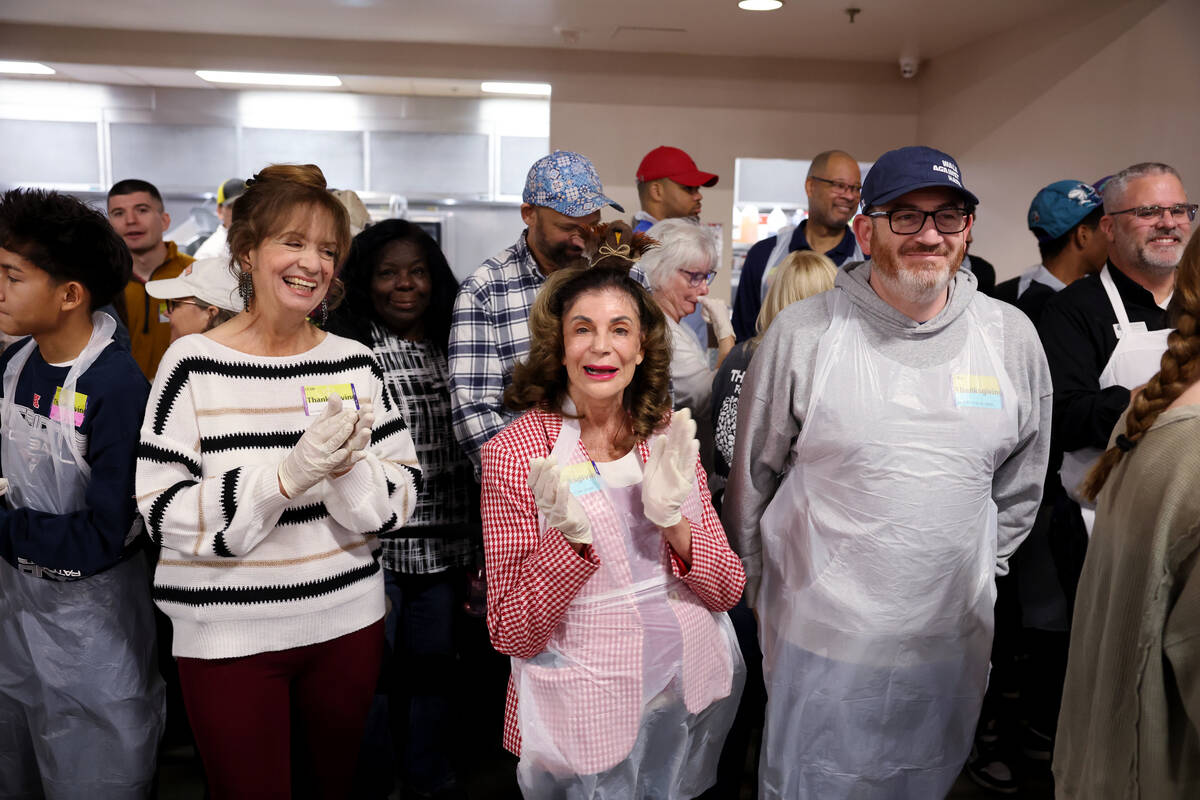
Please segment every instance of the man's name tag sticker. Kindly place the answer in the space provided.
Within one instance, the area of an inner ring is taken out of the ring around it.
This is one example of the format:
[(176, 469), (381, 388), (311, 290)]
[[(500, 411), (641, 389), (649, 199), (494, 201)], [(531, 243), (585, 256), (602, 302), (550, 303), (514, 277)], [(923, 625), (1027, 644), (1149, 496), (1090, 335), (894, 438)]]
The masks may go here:
[(331, 396), (336, 394), (344, 401), (352, 403), (354, 408), (358, 409), (359, 405), (355, 386), (351, 383), (305, 386), (302, 391), (303, 395), (303, 403), (306, 415), (310, 416), (319, 415), (325, 410)]
[(568, 481), (572, 495), (579, 496), (602, 489), (597, 480), (597, 473), (590, 462), (579, 462), (565, 466), (562, 471), (562, 476)]
[(1000, 384), (997, 377), (985, 375), (955, 374), (952, 379), (956, 407), (965, 408), (975, 408), (1002, 409), (1002, 394)]
[(76, 428), (82, 426), (87, 403), (87, 396), (77, 391), (74, 393), (73, 412), (59, 404), (62, 387), (57, 386), (55, 392), (49, 415), (51, 419), (57, 421), (63, 418), (64, 414), (73, 413), (73, 423)]
[[(1145, 334), (1149, 332), (1145, 321), (1131, 321), (1129, 327), (1129, 333), (1134, 334)], [(1113, 323), (1113, 329), (1118, 339), (1123, 338), (1125, 332), (1121, 323)]]

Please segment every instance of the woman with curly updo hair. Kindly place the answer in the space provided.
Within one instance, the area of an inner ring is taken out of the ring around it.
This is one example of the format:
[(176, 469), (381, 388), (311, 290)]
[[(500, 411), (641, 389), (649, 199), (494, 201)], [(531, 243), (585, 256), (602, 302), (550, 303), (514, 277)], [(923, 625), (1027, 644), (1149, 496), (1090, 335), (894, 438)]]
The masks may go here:
[(520, 755), (518, 779), (526, 798), (693, 798), (713, 783), (719, 754), (739, 699), (744, 670), (725, 611), (740, 598), (745, 576), (712, 507), (689, 412), (670, 413), (670, 339), (665, 317), (648, 292), (627, 274), (633, 260), (654, 243), (620, 222), (593, 230), (588, 266), (556, 270), (540, 291), (530, 316), (531, 349), (505, 393), (506, 404), (525, 413), (484, 446), (482, 453), (482, 513), (488, 584), (488, 623), (493, 646), (513, 658), (504, 736), (506, 748)]
[(1173, 327), (1159, 372), (1134, 394), (1130, 408), (1116, 428), (1112, 444), (1088, 477), (1083, 492), (1097, 503), (1097, 516), (1077, 592), (1067, 673), (1053, 762), (1058, 796), (1066, 798), (1200, 798), (1200, 233), (1192, 235), (1179, 264), (1169, 315)]
[[(379, 362), (365, 345), (323, 331), (310, 321), (337, 299), (337, 273), (350, 243), (346, 211), (330, 193), (317, 166), (272, 165), (257, 174), (239, 198), (227, 240), (245, 311), (211, 330), (175, 340), (158, 367), (141, 431), (136, 474), (136, 498), (151, 538), (162, 546), (152, 594), (171, 622), (182, 692), (212, 797), (290, 797), (291, 753), (303, 753), (318, 797), (348, 797), (383, 650), (384, 590), (378, 558), (381, 537), (396, 535), (413, 511), (420, 474), (412, 441), (398, 406), (384, 389)], [(303, 736), (293, 749), (291, 731)]]

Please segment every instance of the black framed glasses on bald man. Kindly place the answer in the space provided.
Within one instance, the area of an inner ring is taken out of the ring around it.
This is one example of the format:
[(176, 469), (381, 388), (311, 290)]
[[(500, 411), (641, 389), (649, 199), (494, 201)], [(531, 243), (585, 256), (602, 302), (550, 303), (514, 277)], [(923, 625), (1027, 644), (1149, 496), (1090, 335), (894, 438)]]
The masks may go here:
[(1111, 212), (1110, 216), (1130, 214), (1140, 220), (1149, 221), (1158, 221), (1166, 211), (1176, 222), (1194, 221), (1197, 213), (1197, 209), (1200, 208), (1197, 204), (1175, 204), (1170, 206), (1150, 205), (1140, 206)]
[(918, 233), (924, 228), (926, 220), (932, 216), (937, 233), (945, 235), (960, 233), (966, 228), (972, 212), (965, 208), (943, 208), (932, 211), (924, 211), (917, 209), (902, 208), (889, 211), (879, 211), (869, 212), (864, 215), (872, 218), (887, 217), (891, 231), (899, 235), (909, 235)]
[(817, 176), (808, 176), (813, 180), (829, 185), (835, 190), (843, 194), (860, 195), (862, 188), (861, 184), (853, 184)]

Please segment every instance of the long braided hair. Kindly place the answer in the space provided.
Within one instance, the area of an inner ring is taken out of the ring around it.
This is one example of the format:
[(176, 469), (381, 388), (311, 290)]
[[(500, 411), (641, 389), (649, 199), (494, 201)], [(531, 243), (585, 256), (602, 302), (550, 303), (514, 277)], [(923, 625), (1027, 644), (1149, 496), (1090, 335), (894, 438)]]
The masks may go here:
[(1174, 293), (1168, 309), (1169, 318), (1174, 329), (1169, 335), (1168, 347), (1161, 360), (1160, 369), (1133, 399), (1127, 416), (1126, 430), (1104, 454), (1090, 472), (1081, 489), (1082, 494), (1090, 501), (1094, 500), (1110, 474), (1126, 453), (1141, 440), (1160, 414), (1191, 385), (1200, 379), (1200, 228), (1191, 237), (1178, 266)]

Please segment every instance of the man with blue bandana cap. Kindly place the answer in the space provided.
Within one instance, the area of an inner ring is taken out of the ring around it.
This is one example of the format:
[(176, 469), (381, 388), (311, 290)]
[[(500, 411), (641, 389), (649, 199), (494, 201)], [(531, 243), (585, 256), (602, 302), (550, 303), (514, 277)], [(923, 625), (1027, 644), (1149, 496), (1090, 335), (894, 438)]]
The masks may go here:
[(454, 307), (449, 347), (450, 386), (455, 434), (461, 446), (474, 463), (478, 475), (481, 446), (515, 417), (503, 407), (502, 396), (515, 363), (527, 354), (529, 347), (528, 315), (537, 291), (550, 273), (582, 261), (586, 227), (600, 222), (600, 210), (608, 204), (622, 213), (624, 209), (605, 194), (594, 165), (583, 155), (568, 151), (556, 151), (536, 161), (528, 173), (522, 198), (521, 215), (526, 226), (514, 244), (487, 261), (461, 285)]

